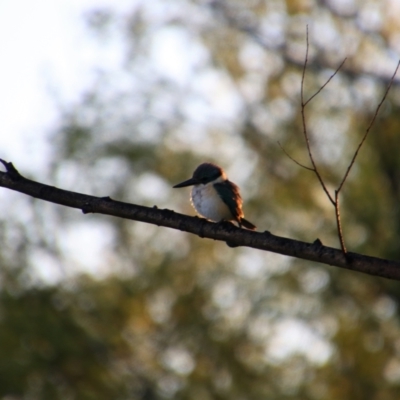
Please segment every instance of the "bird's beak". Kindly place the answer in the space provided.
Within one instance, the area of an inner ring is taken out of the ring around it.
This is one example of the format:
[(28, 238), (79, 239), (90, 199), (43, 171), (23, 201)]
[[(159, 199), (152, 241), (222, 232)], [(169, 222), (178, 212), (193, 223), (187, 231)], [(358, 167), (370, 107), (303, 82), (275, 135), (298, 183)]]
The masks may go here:
[(173, 186), (173, 188), (178, 188), (190, 186), (198, 184), (200, 182), (197, 179), (191, 178), (178, 184)]

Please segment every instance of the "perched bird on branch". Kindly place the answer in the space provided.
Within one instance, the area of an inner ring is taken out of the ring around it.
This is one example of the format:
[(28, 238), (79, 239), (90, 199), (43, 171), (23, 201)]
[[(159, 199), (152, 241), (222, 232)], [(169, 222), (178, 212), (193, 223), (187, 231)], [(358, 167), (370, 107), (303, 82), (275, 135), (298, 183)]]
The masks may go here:
[(211, 163), (203, 163), (196, 168), (191, 178), (172, 187), (179, 188), (193, 186), (191, 193), (191, 202), (197, 213), (205, 218), (215, 222), (226, 221), (236, 221), (239, 225), (251, 230), (256, 229), (256, 226), (244, 218), (244, 214), (242, 208), (242, 199), (240, 195), (238, 186), (232, 182), (228, 180), (227, 175), (221, 167)]

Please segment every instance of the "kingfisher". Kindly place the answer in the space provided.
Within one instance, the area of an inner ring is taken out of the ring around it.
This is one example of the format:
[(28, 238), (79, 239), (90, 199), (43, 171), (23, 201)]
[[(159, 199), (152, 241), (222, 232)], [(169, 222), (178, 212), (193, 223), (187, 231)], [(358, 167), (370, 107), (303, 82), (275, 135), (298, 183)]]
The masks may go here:
[(226, 221), (236, 221), (239, 225), (251, 230), (256, 229), (256, 226), (244, 218), (242, 207), (243, 202), (237, 185), (230, 181), (222, 168), (212, 163), (201, 163), (195, 170), (191, 178), (172, 187), (175, 188), (180, 188), (189, 186), (193, 186), (191, 193), (191, 203), (198, 214), (207, 219), (215, 222)]

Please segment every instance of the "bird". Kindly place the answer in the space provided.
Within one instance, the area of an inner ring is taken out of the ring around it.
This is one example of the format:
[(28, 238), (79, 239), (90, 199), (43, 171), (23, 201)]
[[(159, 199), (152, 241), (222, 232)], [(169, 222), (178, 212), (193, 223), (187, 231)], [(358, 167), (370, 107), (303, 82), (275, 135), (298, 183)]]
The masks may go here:
[(229, 221), (236, 221), (240, 227), (244, 227), (250, 230), (255, 230), (256, 226), (244, 218), (242, 207), (243, 202), (239, 191), (239, 187), (228, 179), (224, 169), (213, 163), (201, 163), (195, 170), (191, 178), (173, 186), (173, 188), (180, 188), (189, 186), (193, 186), (191, 193), (191, 204), (199, 215), (214, 222)]

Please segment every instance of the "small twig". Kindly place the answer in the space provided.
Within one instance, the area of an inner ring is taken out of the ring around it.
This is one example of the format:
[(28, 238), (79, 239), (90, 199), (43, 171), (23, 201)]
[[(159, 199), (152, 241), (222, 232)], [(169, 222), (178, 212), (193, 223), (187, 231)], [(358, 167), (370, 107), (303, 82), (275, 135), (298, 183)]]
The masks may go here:
[(335, 191), (335, 212), (339, 239), (343, 253), (347, 253), (343, 238), (343, 234), (340, 217), (339, 202), (339, 194), (343, 186), (346, 181), (351, 169), (353, 166), (360, 150), (364, 143), (376, 119), (381, 107), (387, 96), (392, 85), (400, 65), (400, 61), (399, 61), (389, 83), (383, 96), (379, 104), (378, 105), (369, 125), (366, 130), (364, 135), (359, 144), (341, 181), (338, 187)]
[(14, 180), (22, 179), (23, 178), (18, 171), (11, 162), (6, 162), (5, 160), (1, 159), (0, 158), (0, 163), (4, 165), (9, 176)]
[[(342, 67), (346, 61), (348, 59), (346, 58), (345, 58), (335, 71), (324, 84), (320, 87), (318, 91), (313, 94), (304, 104), (304, 106), (305, 106), (315, 98), (328, 84), (336, 75)], [(308, 37), (307, 35), (307, 39), (308, 41)], [(308, 31), (307, 34), (308, 36)]]
[(350, 163), (337, 190), (338, 194), (340, 192), (350, 172), (350, 171), (354, 164), (359, 152), (365, 141), (376, 119), (381, 107), (383, 103), (386, 99), (390, 89), (394, 81), (396, 75), (400, 66), (400, 59), (399, 61), (389, 83), (383, 96), (379, 104), (378, 105), (369, 125), (352, 158)]
[(307, 66), (308, 61), (309, 45), (308, 26), (307, 24), (306, 37), (306, 54), (303, 69), (301, 83), (301, 113), (302, 119), (303, 133), (305, 140), (309, 157), (313, 167), (312, 169), (316, 175), (319, 181), (321, 186), (332, 204), (333, 205), (335, 204), (332, 196), (329, 192), (320, 174), (316, 164), (313, 157), (309, 138), (307, 130), (305, 114), (305, 106), (309, 103), (310, 99), (306, 102), (304, 100), (304, 86), (305, 74)]
[(305, 140), (309, 157), (313, 167), (312, 169), (316, 175), (319, 181), (321, 186), (335, 210), (336, 221), (339, 241), (343, 253), (346, 254), (347, 250), (345, 245), (342, 228), (340, 216), (339, 195), (339, 191), (335, 191), (335, 196), (334, 198), (328, 190), (315, 162), (312, 152), (306, 124), (305, 111), (306, 106), (322, 91), (337, 74), (344, 64), (346, 60), (346, 57), (325, 83), (306, 101), (304, 99), (304, 88), (305, 74), (308, 62), (309, 44), (308, 27), (307, 25), (306, 36), (306, 52), (305, 61), (303, 67), (301, 86), (301, 112), (303, 129), (303, 133)]
[(305, 108), (328, 84), (337, 74), (344, 64), (346, 60), (346, 57), (335, 71), (329, 78), (314, 94), (310, 96), (308, 100), (304, 101), (304, 85), (306, 69), (307, 69), (309, 49), (309, 40), (308, 27), (307, 25), (306, 34), (306, 51), (305, 60), (303, 66), (301, 82), (301, 112), (303, 132), (309, 157), (312, 167), (308, 167), (300, 163), (289, 155), (282, 146), (278, 143), (281, 148), (291, 160), (301, 167), (314, 172), (321, 186), (335, 210), (335, 214), (339, 241), (343, 253), (347, 254), (343, 233), (340, 214), (340, 204), (339, 195), (355, 162), (359, 152), (365, 141), (376, 119), (381, 107), (387, 96), (400, 66), (400, 60), (398, 63), (384, 94), (362, 139), (359, 144), (341, 181), (334, 193), (334, 198), (330, 193), (319, 171), (313, 156), (309, 137), (307, 129), (305, 114)]
[(339, 200), (339, 194), (343, 186), (346, 181), (351, 169), (353, 166), (360, 150), (364, 143), (376, 119), (381, 107), (387, 96), (392, 85), (400, 65), (400, 61), (399, 61), (389, 83), (383, 96), (379, 104), (378, 105), (369, 125), (366, 130), (364, 135), (359, 144), (341, 181), (338, 187), (335, 191), (335, 212), (339, 239), (343, 253), (346, 254), (347, 252), (344, 242), (343, 238), (343, 234), (340, 217)]
[(335, 190), (335, 212), (337, 227), (339, 240), (343, 253), (346, 254), (347, 250), (344, 241), (342, 228), (340, 214), (339, 196), (339, 192)]
[(296, 160), (291, 156), (287, 153), (287, 152), (283, 147), (279, 141), (277, 142), (279, 146), (289, 159), (290, 159), (299, 166), (305, 169), (310, 171), (314, 171), (314, 168), (308, 167), (302, 164)]

